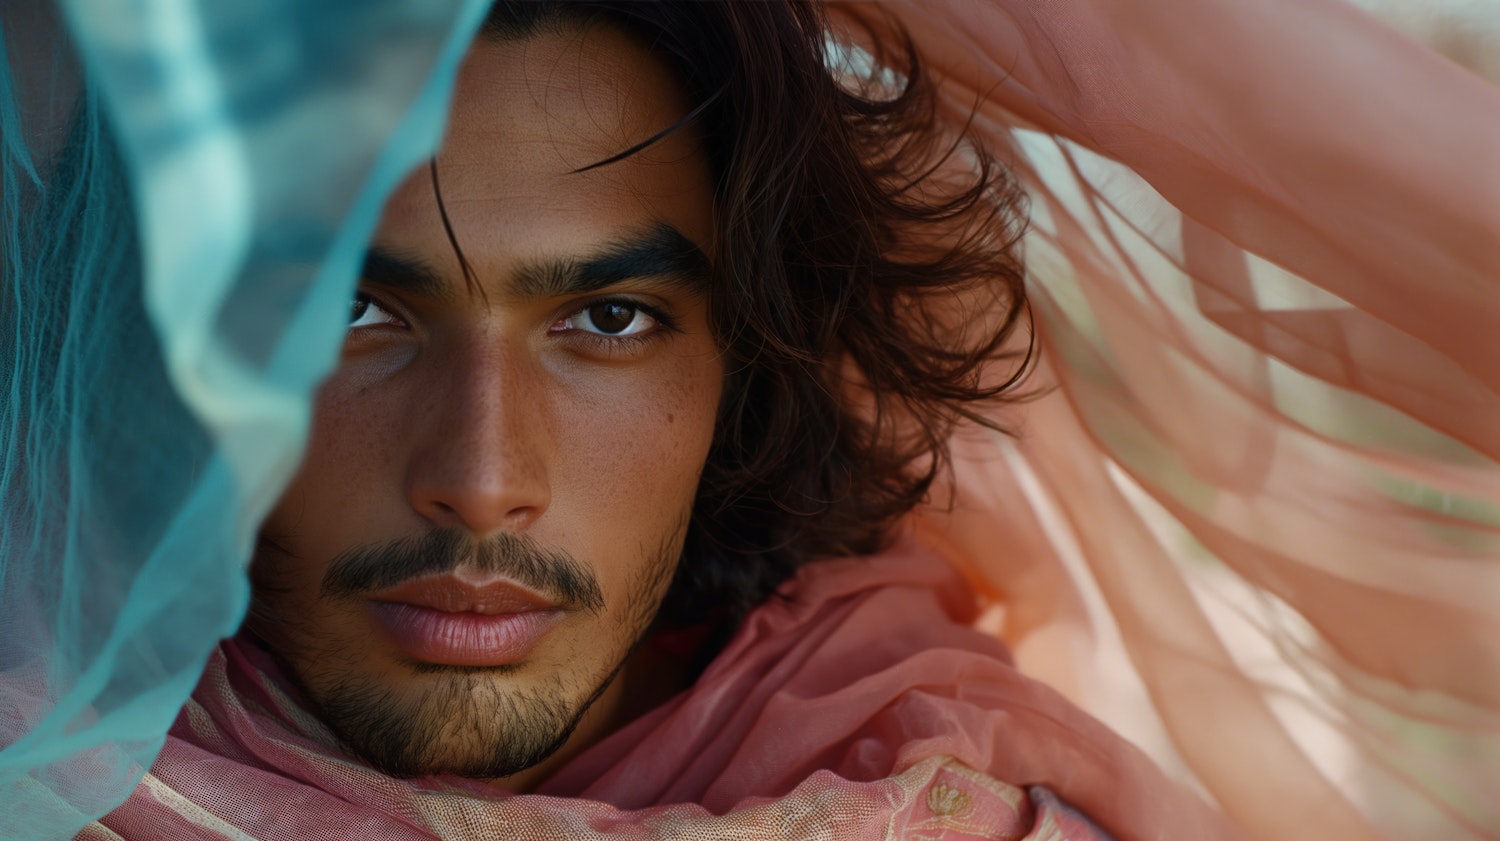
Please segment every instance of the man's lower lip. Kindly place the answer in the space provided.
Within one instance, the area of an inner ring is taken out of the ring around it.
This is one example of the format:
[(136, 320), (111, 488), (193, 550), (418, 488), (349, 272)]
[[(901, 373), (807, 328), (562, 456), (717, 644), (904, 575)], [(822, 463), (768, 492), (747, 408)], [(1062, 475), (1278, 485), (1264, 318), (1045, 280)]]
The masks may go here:
[(562, 610), (542, 610), (505, 614), (451, 613), (403, 603), (374, 602), (371, 606), (374, 617), (392, 638), (398, 648), (413, 659), (434, 664), (462, 666), (497, 666), (513, 664), (525, 659), (563, 614)]

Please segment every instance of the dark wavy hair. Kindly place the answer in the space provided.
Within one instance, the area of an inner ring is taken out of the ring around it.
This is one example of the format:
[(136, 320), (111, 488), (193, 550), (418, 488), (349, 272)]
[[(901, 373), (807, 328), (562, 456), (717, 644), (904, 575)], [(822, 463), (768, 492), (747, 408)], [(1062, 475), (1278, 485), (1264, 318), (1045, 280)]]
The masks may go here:
[(663, 623), (735, 622), (803, 564), (817, 557), (866, 554), (880, 549), (895, 521), (925, 498), (945, 467), (952, 428), (964, 419), (996, 428), (992, 403), (1009, 398), (1029, 366), (1033, 348), (1016, 245), (1022, 219), (1019, 194), (1006, 172), (960, 127), (939, 119), (935, 91), (910, 40), (887, 19), (854, 21), (848, 42), (834, 42), (824, 7), (808, 0), (737, 2), (606, 0), (502, 0), (492, 8), (481, 36), (508, 40), (600, 21), (625, 27), (675, 67), (695, 107), (677, 128), (691, 122), (704, 141), (715, 179), (715, 263), (709, 303), (714, 330), (726, 356), (725, 394), (676, 579), (661, 612)]

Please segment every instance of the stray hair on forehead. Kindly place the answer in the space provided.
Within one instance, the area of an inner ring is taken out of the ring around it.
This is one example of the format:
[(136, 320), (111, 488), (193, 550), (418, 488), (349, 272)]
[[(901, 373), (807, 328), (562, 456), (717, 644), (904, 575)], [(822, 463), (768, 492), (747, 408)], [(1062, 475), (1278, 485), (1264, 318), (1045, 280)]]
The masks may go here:
[[(726, 382), (713, 443), (701, 480), (677, 576), (660, 617), (671, 626), (712, 622), (727, 630), (809, 560), (876, 552), (888, 541), (895, 521), (923, 501), (948, 466), (948, 438), (959, 423), (998, 429), (996, 405), (1015, 399), (1036, 351), (1016, 244), (1024, 227), (1021, 195), (1004, 168), (959, 125), (940, 119), (933, 87), (909, 38), (890, 20), (855, 7), (835, 30), (821, 4), (807, 0), (740, 2), (601, 0), (502, 0), (492, 6), (479, 37), (509, 41), (599, 24), (630, 31), (675, 71), (692, 106), (687, 115), (653, 136), (585, 168), (609, 166), (692, 122), (710, 162), (713, 177), (715, 258), (708, 290), (711, 323), (726, 360)], [(446, 230), (469, 284), (478, 286), (446, 216), (434, 161), (429, 168)]]
[[(587, 5), (550, 2), (543, 0), (523, 0), (523, 2), (503, 2), (495, 4), (481, 27), (480, 37), (501, 41), (518, 41), (548, 32), (562, 35), (571, 27), (586, 27), (603, 9), (590, 10)], [(696, 104), (689, 112), (650, 136), (602, 159), (573, 170), (574, 175), (601, 168), (633, 156), (692, 123), (722, 95), (724, 89), (720, 88)], [(429, 176), (444, 232), (455, 255), (469, 291), (484, 296), (483, 287), (460, 245), (443, 199), (436, 160), (434, 156), (428, 161)]]

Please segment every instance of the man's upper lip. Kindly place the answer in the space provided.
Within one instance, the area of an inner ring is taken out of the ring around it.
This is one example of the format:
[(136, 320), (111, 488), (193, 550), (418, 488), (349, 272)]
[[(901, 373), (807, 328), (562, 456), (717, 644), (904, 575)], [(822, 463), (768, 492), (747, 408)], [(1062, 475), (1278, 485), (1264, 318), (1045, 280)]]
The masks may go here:
[(556, 609), (560, 606), (546, 597), (507, 579), (494, 579), (480, 583), (467, 581), (450, 574), (414, 579), (392, 588), (378, 592), (371, 597), (374, 601), (403, 603), (444, 612), (468, 612), (494, 615)]

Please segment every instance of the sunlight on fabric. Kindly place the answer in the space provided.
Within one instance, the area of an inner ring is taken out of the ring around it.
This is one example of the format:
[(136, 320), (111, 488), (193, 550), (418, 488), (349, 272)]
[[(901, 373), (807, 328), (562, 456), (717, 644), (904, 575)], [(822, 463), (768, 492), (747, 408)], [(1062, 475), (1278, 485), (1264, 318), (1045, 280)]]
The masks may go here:
[(1285, 659), (1289, 649), (1305, 649), (1317, 643), (1317, 633), (1298, 612), (1233, 574), (1126, 472), (1111, 464), (1110, 478), (1164, 547), (1170, 548), (1177, 557), (1191, 561), (1178, 564), (1200, 610), (1210, 623), (1239, 670), (1272, 697), (1272, 708), (1303, 750), (1314, 759), (1326, 775), (1336, 778), (1346, 777), (1356, 765), (1355, 751), (1338, 733), (1327, 729), (1324, 720), (1332, 709), (1318, 691), (1327, 684), (1314, 684), (1296, 661)]
[[(1256, 683), (1281, 727), (1324, 777), (1357, 794), (1361, 808), (1372, 810), (1401, 829), (1401, 837), (1418, 837), (1421, 829), (1443, 819), (1433, 810), (1452, 807), (1480, 825), (1495, 822), (1495, 808), (1463, 781), (1462, 770), (1500, 759), (1500, 738), (1455, 743), (1439, 711), (1448, 706), (1452, 716), (1453, 703), (1437, 696), (1414, 696), (1409, 690), (1354, 672), (1300, 612), (1265, 589), (1253, 587), (1218, 563), (1182, 564), (1181, 569), (1198, 603), (1241, 674)], [(1126, 472), (1112, 467), (1110, 476), (1164, 545), (1183, 557), (1209, 558), (1207, 551)], [(1419, 776), (1442, 796), (1438, 805), (1413, 795), (1404, 781)], [(1371, 742), (1356, 735), (1368, 732), (1380, 733), (1385, 742)], [(1371, 703), (1365, 695), (1378, 690), (1379, 703)], [(1471, 718), (1453, 720), (1472, 727), (1476, 722)]]
[[(1084, 639), (1075, 640), (1066, 650), (1071, 658), (1067, 672), (1079, 685), (1074, 700), (1087, 704), (1089, 699), (1108, 698), (1108, 704), (1091, 704), (1091, 712), (1137, 745), (1143, 747), (1177, 779), (1203, 793), (1203, 787), (1177, 753), (1137, 672), (1132, 667), (1112, 611), (1090, 569), (1063, 506), (1039, 480), (1030, 463), (1016, 449), (1010, 438), (997, 441), (1000, 453), (1014, 473), (1032, 509), (1083, 600), (1089, 622)], [(1023, 645), (1015, 652), (1023, 668), (1038, 673), (1058, 668), (1057, 662), (1028, 662), (1029, 649)], [(1045, 657), (1055, 656), (1056, 648), (1043, 647)]]
[(1352, 0), (1352, 2), (1442, 53), (1457, 63), (1494, 82), (1500, 83), (1500, 0)]

